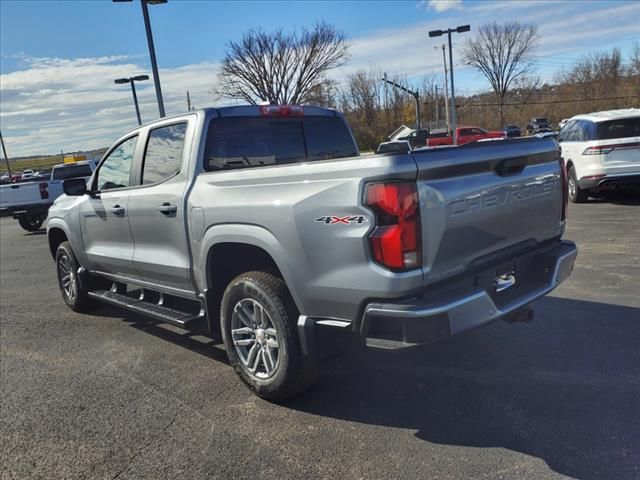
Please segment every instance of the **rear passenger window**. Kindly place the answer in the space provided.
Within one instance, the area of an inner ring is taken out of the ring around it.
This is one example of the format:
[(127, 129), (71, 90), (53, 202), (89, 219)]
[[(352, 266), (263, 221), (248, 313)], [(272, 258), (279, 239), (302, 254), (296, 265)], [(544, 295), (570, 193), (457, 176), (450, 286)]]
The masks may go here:
[(144, 159), (142, 174), (142, 184), (146, 185), (161, 182), (179, 173), (182, 161), (184, 146), (186, 129), (187, 123), (180, 123), (152, 129), (149, 134)]

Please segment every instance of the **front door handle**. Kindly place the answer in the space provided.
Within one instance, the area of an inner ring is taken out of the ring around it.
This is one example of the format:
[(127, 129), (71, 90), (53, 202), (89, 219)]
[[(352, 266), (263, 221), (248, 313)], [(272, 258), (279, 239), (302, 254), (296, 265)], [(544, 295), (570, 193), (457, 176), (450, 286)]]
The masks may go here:
[(158, 210), (162, 213), (167, 215), (174, 214), (177, 212), (177, 206), (171, 204), (167, 202), (166, 202), (159, 206), (158, 205)]
[(124, 207), (122, 207), (119, 205), (115, 205), (110, 209), (113, 214), (120, 216), (124, 215), (125, 211)]

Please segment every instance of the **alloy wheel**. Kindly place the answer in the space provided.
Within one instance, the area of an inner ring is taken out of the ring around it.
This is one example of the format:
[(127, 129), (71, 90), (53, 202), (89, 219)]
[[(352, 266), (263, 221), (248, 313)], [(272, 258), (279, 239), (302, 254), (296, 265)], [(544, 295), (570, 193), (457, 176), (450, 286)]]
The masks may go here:
[(69, 257), (65, 254), (59, 257), (58, 266), (58, 273), (64, 294), (67, 300), (71, 303), (75, 302), (76, 292), (76, 282), (75, 275), (71, 267), (71, 263)]
[(280, 350), (279, 335), (269, 314), (259, 302), (251, 298), (245, 298), (236, 303), (233, 309), (231, 321), (231, 336), (236, 351), (245, 368), (256, 378), (263, 379), (272, 377), (277, 371), (280, 361)]

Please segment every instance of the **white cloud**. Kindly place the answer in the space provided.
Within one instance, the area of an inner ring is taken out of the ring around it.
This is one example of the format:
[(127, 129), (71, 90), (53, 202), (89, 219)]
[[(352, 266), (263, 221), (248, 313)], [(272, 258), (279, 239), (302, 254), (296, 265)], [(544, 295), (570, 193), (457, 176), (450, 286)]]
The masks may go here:
[(450, 10), (458, 10), (462, 9), (462, 0), (430, 0), (426, 1), (422, 0), (418, 5), (426, 5), (427, 8), (435, 10), (437, 12), (444, 12)]
[[(151, 72), (144, 57), (114, 55), (92, 58), (31, 58), (23, 54), (3, 54), (3, 58), (14, 58), (23, 63), (21, 69), (0, 75), (0, 125), (10, 157), (105, 147), (126, 131), (137, 126), (130, 90), (127, 85), (113, 85), (114, 78)], [(542, 40), (537, 54), (542, 58), (558, 55), (574, 56), (605, 45), (630, 43), (638, 33), (637, 20), (640, 15), (640, 4), (611, 2), (605, 8), (584, 9), (572, 1), (552, 5), (553, 16), (547, 2), (533, 1), (529, 2), (466, 2), (464, 11), (455, 13), (453, 25), (471, 22), (473, 31), (454, 37), (454, 60), (460, 60), (460, 47), (479, 25), (494, 20), (500, 22), (517, 18), (523, 22), (538, 23)], [(442, 52), (432, 47), (443, 43), (443, 39), (428, 39), (427, 31), (448, 26), (435, 19), (376, 31), (352, 40), (351, 61), (334, 73), (338, 81), (359, 69), (367, 69), (374, 66), (392, 75), (403, 75), (416, 78), (431, 73), (442, 75)], [(220, 101), (210, 93), (215, 84), (218, 67), (216, 63), (205, 62), (159, 70), (167, 115), (187, 111), (186, 90), (190, 92), (192, 103), (197, 107), (219, 105)], [(146, 122), (157, 118), (158, 113), (152, 81), (137, 83), (142, 119)], [(478, 75), (476, 84), (455, 83), (458, 88), (487, 89), (485, 81)], [(455, 73), (462, 72), (464, 66), (457, 64)], [(607, 25), (603, 27), (601, 18), (607, 18)]]
[[(106, 146), (126, 131), (137, 126), (130, 88), (126, 85), (114, 85), (114, 78), (151, 72), (128, 56), (115, 55), (106, 57), (67, 59), (21, 57), (23, 69), (0, 76), (0, 125), (10, 157), (89, 149)], [(217, 103), (210, 91), (214, 85), (218, 66), (212, 63), (202, 63), (160, 70), (165, 108), (168, 115), (184, 112), (187, 108), (186, 91), (189, 90), (193, 104), (197, 107), (209, 106)], [(142, 119), (147, 122), (158, 117), (153, 81), (136, 83)]]

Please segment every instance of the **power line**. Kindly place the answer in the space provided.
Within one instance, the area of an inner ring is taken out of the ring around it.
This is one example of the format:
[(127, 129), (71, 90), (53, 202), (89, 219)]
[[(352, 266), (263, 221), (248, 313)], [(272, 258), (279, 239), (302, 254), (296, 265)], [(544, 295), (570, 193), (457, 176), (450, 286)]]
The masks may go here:
[[(580, 99), (562, 100), (544, 101), (534, 102), (512, 103), (504, 103), (503, 106), (518, 106), (531, 105), (554, 104), (568, 103), (585, 102), (608, 100), (640, 99), (640, 97), (636, 96), (621, 96), (619, 97), (610, 97), (592, 98)], [(460, 104), (456, 107), (470, 107), (493, 106), (500, 106), (496, 103), (488, 103), (474, 104), (470, 103), (468, 104)]]

